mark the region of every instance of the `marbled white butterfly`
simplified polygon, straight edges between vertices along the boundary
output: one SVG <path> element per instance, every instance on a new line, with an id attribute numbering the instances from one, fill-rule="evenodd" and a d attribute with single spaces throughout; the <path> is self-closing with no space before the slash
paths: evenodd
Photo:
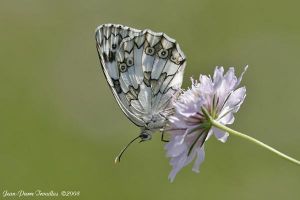
<path id="1" fill-rule="evenodd" d="M 135 140 L 139 138 L 143 141 L 151 139 L 151 134 L 156 131 L 163 130 L 166 124 L 168 116 L 174 111 L 171 102 L 174 95 L 178 94 L 181 88 L 186 59 L 177 42 L 163 33 L 157 33 L 147 29 L 143 31 L 131 28 L 126 26 L 114 24 L 103 24 L 96 29 L 95 38 L 96 36 L 96 45 L 103 71 L 114 96 L 120 107 L 127 117 L 137 126 L 141 128 L 141 133 L 124 148 L 116 159 L 119 161 L 122 154 L 129 145 Z"/>

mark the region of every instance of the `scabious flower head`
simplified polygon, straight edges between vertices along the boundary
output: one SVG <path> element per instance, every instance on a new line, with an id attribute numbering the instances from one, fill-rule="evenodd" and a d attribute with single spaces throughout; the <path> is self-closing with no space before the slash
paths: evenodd
<path id="1" fill-rule="evenodd" d="M 205 154 L 204 147 L 204 142 L 213 134 L 220 142 L 226 142 L 227 138 L 229 134 L 224 131 L 212 126 L 208 118 L 203 111 L 203 108 L 207 110 L 211 118 L 224 125 L 231 124 L 234 122 L 234 118 L 233 114 L 238 111 L 246 96 L 246 91 L 245 87 L 237 88 L 241 81 L 243 75 L 247 68 L 247 65 L 244 71 L 238 79 L 235 75 L 234 68 L 230 68 L 224 75 L 224 67 L 216 67 L 214 73 L 213 77 L 204 75 L 200 75 L 199 82 L 192 79 L 192 86 L 181 94 L 177 100 L 174 100 L 173 104 L 175 109 L 174 115 L 169 118 L 169 126 L 167 129 L 171 136 L 170 142 L 166 144 L 165 148 L 167 152 L 167 156 L 170 157 L 170 163 L 173 168 L 169 176 L 170 181 L 173 181 L 176 175 L 182 168 L 190 163 L 195 159 L 192 171 L 199 172 L 199 168 L 204 159 Z"/>

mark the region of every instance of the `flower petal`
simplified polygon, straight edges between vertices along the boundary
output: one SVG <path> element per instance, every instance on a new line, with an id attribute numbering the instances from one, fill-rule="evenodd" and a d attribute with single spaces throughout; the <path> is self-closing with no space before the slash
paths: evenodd
<path id="1" fill-rule="evenodd" d="M 228 133 L 219 129 L 215 127 L 212 127 L 215 137 L 220 141 L 224 143 L 226 142 L 229 135 Z"/>
<path id="2" fill-rule="evenodd" d="M 237 77 L 235 75 L 235 71 L 233 67 L 230 67 L 229 69 L 224 76 L 225 85 L 224 83 L 225 90 L 229 91 L 233 90 L 236 85 L 237 81 Z"/>
<path id="3" fill-rule="evenodd" d="M 225 105 L 225 107 L 230 107 L 228 108 L 233 109 L 233 112 L 237 112 L 239 108 L 239 107 L 243 102 L 245 98 L 246 94 L 246 88 L 244 87 L 240 87 L 242 88 L 239 88 L 232 92 L 229 97 Z"/>
<path id="4" fill-rule="evenodd" d="M 241 73 L 240 77 L 239 77 L 237 82 L 235 88 L 239 85 L 242 79 L 244 74 L 247 70 L 248 69 L 248 65 L 246 65 L 243 72 Z"/>
<path id="5" fill-rule="evenodd" d="M 220 113 L 220 117 L 217 120 L 221 123 L 225 125 L 229 124 L 233 124 L 233 123 L 235 119 L 233 114 L 233 110 L 229 110 L 231 109 L 227 107 L 227 109 L 225 109 Z"/>
<path id="6" fill-rule="evenodd" d="M 215 69 L 213 77 L 214 88 L 220 87 L 219 86 L 221 83 L 222 85 L 223 78 L 224 68 L 222 66 L 220 67 L 217 66 Z"/>
<path id="7" fill-rule="evenodd" d="M 189 156 L 187 156 L 187 152 L 185 152 L 179 156 L 175 157 L 172 158 L 170 162 L 173 167 L 173 168 L 168 177 L 171 183 L 172 182 L 173 182 L 177 174 L 180 170 L 191 162 L 192 162 L 196 155 L 196 151 L 194 149 Z"/>
<path id="8" fill-rule="evenodd" d="M 172 140 L 165 145 L 165 149 L 167 150 L 167 156 L 170 157 L 174 157 L 178 156 L 184 152 L 187 151 L 187 148 L 185 144 L 183 144 L 183 136 L 179 135 L 180 136 L 175 136 Z"/>
<path id="9" fill-rule="evenodd" d="M 178 157 L 176 157 L 171 159 L 171 163 L 173 167 L 173 168 L 170 173 L 168 177 L 168 179 L 171 181 L 169 182 L 173 182 L 177 174 L 186 164 L 185 165 L 186 161 L 185 163 L 186 159 L 186 157 L 182 156 Z"/>
<path id="10" fill-rule="evenodd" d="M 201 164 L 204 160 L 205 156 L 204 145 L 200 148 L 197 148 L 196 150 L 197 156 L 194 164 L 192 170 L 197 173 L 199 173 L 199 169 Z"/>
<path id="11" fill-rule="evenodd" d="M 199 82 L 200 80 L 200 85 L 196 88 L 194 88 L 195 92 L 196 92 L 200 93 L 198 95 L 200 96 L 202 94 L 212 93 L 214 91 L 213 87 L 213 83 L 211 79 L 211 78 L 207 77 L 209 76 L 204 75 L 200 75 Z"/>

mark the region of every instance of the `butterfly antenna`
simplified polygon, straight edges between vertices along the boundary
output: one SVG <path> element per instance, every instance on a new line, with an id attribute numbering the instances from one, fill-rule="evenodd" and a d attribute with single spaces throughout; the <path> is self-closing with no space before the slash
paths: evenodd
<path id="1" fill-rule="evenodd" d="M 140 135 L 138 136 L 129 142 L 121 151 L 115 159 L 115 163 L 122 161 L 121 160 L 121 158 L 123 154 L 130 145 L 136 140 L 142 137 Z"/>

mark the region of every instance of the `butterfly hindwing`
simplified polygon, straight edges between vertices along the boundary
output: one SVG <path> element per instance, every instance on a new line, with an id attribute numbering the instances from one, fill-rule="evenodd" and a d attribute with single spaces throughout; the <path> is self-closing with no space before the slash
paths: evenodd
<path id="1" fill-rule="evenodd" d="M 171 108 L 170 101 L 173 96 L 181 87 L 186 60 L 184 55 L 176 41 L 172 39 L 163 33 L 156 33 L 149 30 L 140 31 L 129 28 L 122 30 L 122 28 L 117 29 L 117 25 L 110 26 L 102 26 L 102 28 L 98 28 L 99 32 L 96 36 L 98 51 L 106 78 L 111 87 L 115 97 L 123 111 L 137 126 L 145 126 L 150 122 L 156 121 L 152 117 L 158 114 L 167 115 Z M 117 47 L 112 49 L 112 44 L 116 44 Z"/>
<path id="2" fill-rule="evenodd" d="M 131 92 L 126 89 L 132 87 L 132 91 L 138 91 L 134 98 L 127 98 L 131 111 L 146 122 L 149 121 L 154 114 L 163 113 L 168 110 L 170 101 L 173 96 L 180 88 L 182 83 L 183 73 L 185 66 L 185 57 L 175 40 L 172 39 L 163 33 L 156 33 L 149 30 L 146 30 L 140 35 L 128 38 L 122 41 L 120 48 L 116 56 L 117 64 L 122 67 L 124 63 L 128 64 L 126 70 L 121 71 L 120 80 L 121 88 L 125 88 L 128 93 L 129 97 L 132 97 Z M 137 89 L 134 85 L 138 85 Z"/>

